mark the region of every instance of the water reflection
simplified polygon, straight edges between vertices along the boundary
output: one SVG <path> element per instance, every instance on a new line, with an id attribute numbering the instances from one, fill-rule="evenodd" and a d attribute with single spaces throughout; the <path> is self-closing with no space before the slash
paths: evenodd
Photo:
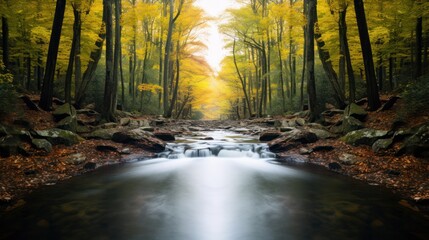
<path id="1" fill-rule="evenodd" d="M 260 154 L 264 146 L 241 143 L 236 135 L 231 141 L 221 141 L 228 138 L 219 134 L 216 141 L 204 145 L 222 147 L 214 156 L 169 159 L 161 158 L 103 169 L 93 174 L 76 178 L 66 183 L 39 191 L 32 195 L 25 207 L 0 216 L 0 239 L 127 239 L 196 240 L 327 239 L 429 239 L 429 221 L 401 207 L 394 196 L 378 188 L 367 186 L 317 168 L 299 167 L 289 167 L 272 164 Z M 182 153 L 191 146 L 204 144 L 199 140 L 192 139 L 187 143 L 171 145 L 172 153 Z"/>

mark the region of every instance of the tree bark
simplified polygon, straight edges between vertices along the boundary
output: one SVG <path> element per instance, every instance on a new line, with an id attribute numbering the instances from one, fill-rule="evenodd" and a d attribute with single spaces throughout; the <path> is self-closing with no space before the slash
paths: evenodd
<path id="1" fill-rule="evenodd" d="M 377 84 L 374 66 L 372 50 L 369 36 L 367 24 L 364 7 L 364 4 L 362 0 L 354 0 L 354 3 L 359 33 L 360 40 L 365 69 L 365 74 L 367 85 L 368 104 L 368 108 L 370 111 L 374 111 L 378 109 L 381 105 Z"/>
<path id="2" fill-rule="evenodd" d="M 174 16 L 174 0 L 169 0 L 169 22 L 168 27 L 167 38 L 165 44 L 164 58 L 164 62 L 163 83 L 163 104 L 164 116 L 166 116 L 167 117 L 169 109 L 169 84 L 170 72 L 171 70 L 169 66 L 170 66 L 170 59 L 172 48 L 172 36 L 175 22 L 179 16 L 180 15 L 184 0 L 181 0 L 178 9 L 176 16 Z"/>
<path id="3" fill-rule="evenodd" d="M 347 14 L 347 5 L 345 5 L 340 13 L 339 19 L 340 37 L 340 43 L 341 47 L 343 50 L 344 58 L 346 66 L 349 85 L 349 101 L 354 103 L 356 96 L 355 97 L 356 87 L 355 81 L 354 72 L 351 60 L 350 50 L 348 42 L 347 33 L 346 12 Z"/>
<path id="4" fill-rule="evenodd" d="M 111 0 L 103 0 L 103 10 L 106 15 L 106 67 L 105 76 L 105 86 L 104 93 L 102 114 L 102 118 L 107 121 L 114 121 L 115 119 L 114 112 L 115 114 L 114 101 L 114 97 L 115 91 L 114 93 L 115 86 L 114 88 L 113 67 L 114 56 L 113 49 L 113 22 L 112 15 L 113 13 L 112 8 L 112 4 Z"/>
<path id="5" fill-rule="evenodd" d="M 243 78 L 238 67 L 236 57 L 235 51 L 236 45 L 236 41 L 234 38 L 233 47 L 233 55 L 234 65 L 238 76 L 241 84 L 248 110 L 249 110 L 249 116 L 252 116 L 252 110 L 250 100 L 246 90 L 246 86 Z"/>
<path id="6" fill-rule="evenodd" d="M 310 121 L 316 120 L 317 114 L 317 103 L 315 77 L 314 66 L 315 68 L 314 51 L 314 43 L 315 31 L 314 31 L 317 12 L 316 13 L 317 0 L 305 0 L 305 4 L 307 5 L 307 19 L 305 44 L 306 48 L 306 56 L 305 56 L 307 64 L 306 70 L 307 82 L 307 88 L 309 104 L 310 117 Z"/>
<path id="7" fill-rule="evenodd" d="M 57 59 L 58 52 L 60 41 L 63 22 L 66 4 L 66 0 L 57 0 L 55 13 L 53 23 L 50 40 L 44 78 L 43 83 L 40 99 L 39 105 L 42 109 L 47 110 L 51 110 L 52 106 L 53 90 L 54 84 L 53 84 Z"/>

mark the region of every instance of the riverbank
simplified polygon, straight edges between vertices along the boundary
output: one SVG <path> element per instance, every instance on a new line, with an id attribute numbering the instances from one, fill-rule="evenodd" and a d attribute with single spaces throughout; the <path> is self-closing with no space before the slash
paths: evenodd
<path id="1" fill-rule="evenodd" d="M 155 156 L 155 150 L 147 148 L 148 142 L 136 144 L 132 141 L 124 141 L 124 134 L 121 135 L 120 141 L 113 141 L 107 138 L 103 134 L 116 132 L 131 129 L 146 129 L 137 133 L 143 140 L 154 142 L 152 138 L 148 138 L 146 130 L 151 131 L 150 136 L 156 135 L 165 140 L 175 136 L 183 136 L 198 135 L 202 131 L 209 131 L 220 129 L 258 137 L 265 132 L 274 133 L 279 137 L 297 129 L 320 128 L 332 130 L 329 126 L 325 126 L 308 123 L 298 115 L 288 115 L 279 117 L 237 121 L 206 121 L 172 120 L 146 117 L 140 118 L 131 116 L 123 117 L 117 124 L 106 124 L 91 130 L 101 132 L 102 138 L 86 133 L 80 134 L 86 138 L 81 140 L 77 143 L 69 146 L 63 144 L 53 145 L 49 152 L 42 148 L 36 149 L 29 143 L 24 142 L 17 153 L 0 159 L 0 210 L 10 210 L 25 204 L 25 196 L 32 191 L 42 186 L 55 184 L 71 177 L 85 173 L 107 165 L 122 163 Z M 400 195 L 404 200 L 401 204 L 416 211 L 429 212 L 429 164 L 427 159 L 419 158 L 407 153 L 396 156 L 403 142 L 392 143 L 388 148 L 375 152 L 372 147 L 364 144 L 355 146 L 348 144 L 341 137 L 345 135 L 337 133 L 323 137 L 317 137 L 317 141 L 298 144 L 289 149 L 284 149 L 277 153 L 280 161 L 301 161 L 326 167 L 328 169 L 374 185 L 385 187 Z M 50 113 L 42 111 L 34 111 L 26 110 L 19 116 L 12 116 L 1 123 L 7 125 L 17 124 L 17 119 L 24 120 L 35 130 L 49 129 L 55 127 L 55 120 Z M 363 127 L 387 131 L 395 120 L 397 108 L 383 112 L 369 113 Z M 407 121 L 405 128 L 411 128 L 429 122 L 429 116 L 421 116 Z M 91 118 L 87 115 L 79 121 L 87 123 L 91 122 Z M 298 123 L 291 127 L 291 122 Z M 335 122 L 331 127 L 339 124 Z M 162 141 L 156 144 L 162 145 Z"/>

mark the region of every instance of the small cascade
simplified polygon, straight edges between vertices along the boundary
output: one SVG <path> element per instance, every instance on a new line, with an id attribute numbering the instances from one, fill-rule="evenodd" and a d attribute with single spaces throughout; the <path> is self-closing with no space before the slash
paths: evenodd
<path id="1" fill-rule="evenodd" d="M 187 157 L 191 158 L 198 157 L 208 157 L 213 156 L 213 155 L 210 149 L 206 148 L 202 148 L 204 149 L 189 149 L 185 151 L 184 156 Z"/>
<path id="2" fill-rule="evenodd" d="M 210 142 L 182 143 L 172 143 L 167 145 L 167 150 L 157 155 L 160 158 L 176 159 L 181 158 L 201 158 L 210 157 L 233 158 L 252 158 L 257 159 L 261 158 L 265 159 L 270 158 L 276 158 L 276 154 L 269 151 L 267 145 L 262 143 L 234 143 L 222 141 L 214 141 Z"/>

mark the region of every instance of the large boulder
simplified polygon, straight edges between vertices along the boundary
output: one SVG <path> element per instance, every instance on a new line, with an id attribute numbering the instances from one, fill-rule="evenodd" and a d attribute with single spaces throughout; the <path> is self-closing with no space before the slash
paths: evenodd
<path id="1" fill-rule="evenodd" d="M 349 133 L 349 132 L 357 130 L 362 129 L 364 128 L 364 124 L 359 120 L 356 118 L 352 116 L 345 116 L 342 122 L 341 128 L 341 132 L 344 133 Z"/>
<path id="2" fill-rule="evenodd" d="M 326 130 L 322 129 L 313 128 L 309 128 L 308 131 L 315 134 L 316 135 L 318 139 L 328 139 L 337 137 L 338 136 Z"/>
<path id="3" fill-rule="evenodd" d="M 52 114 L 53 114 L 54 118 L 57 122 L 56 127 L 62 129 L 74 132 L 78 131 L 77 130 L 77 115 L 76 110 L 73 106 L 68 103 L 65 103 L 57 108 Z"/>
<path id="4" fill-rule="evenodd" d="M 175 137 L 173 133 L 170 131 L 157 131 L 153 133 L 154 136 L 159 139 L 165 141 L 175 141 Z M 147 128 L 144 128 L 145 132 L 146 131 L 145 129 Z"/>
<path id="5" fill-rule="evenodd" d="M 298 146 L 302 144 L 316 142 L 318 139 L 316 134 L 306 130 L 302 130 L 296 129 L 295 130 L 283 133 L 282 136 L 268 143 L 269 149 L 273 152 L 282 152 L 287 151 Z"/>
<path id="6" fill-rule="evenodd" d="M 79 143 L 79 142 L 85 140 L 78 135 L 70 131 L 56 128 L 52 128 L 54 129 L 43 130 L 33 131 L 33 135 L 39 138 L 45 139 L 49 141 L 50 143 L 54 145 L 63 144 L 69 146 Z"/>
<path id="7" fill-rule="evenodd" d="M 52 114 L 53 114 L 54 118 L 58 121 L 64 118 L 69 117 L 76 117 L 76 110 L 73 106 L 68 103 L 66 103 L 58 107 L 54 110 Z"/>
<path id="8" fill-rule="evenodd" d="M 260 134 L 259 141 L 263 141 L 263 142 L 267 141 L 271 141 L 281 136 L 281 132 L 273 131 L 266 131 L 268 132 L 263 132 Z"/>
<path id="9" fill-rule="evenodd" d="M 161 140 L 156 138 L 150 133 L 143 130 L 139 128 L 136 129 L 121 131 L 113 134 L 112 140 L 116 142 L 130 144 L 134 145 L 148 151 L 155 152 L 161 152 L 165 150 L 166 143 Z"/>
<path id="10" fill-rule="evenodd" d="M 407 153 L 412 154 L 417 157 L 429 158 L 429 123 L 425 123 L 418 128 L 417 132 L 406 140 L 403 144 L 398 152 L 398 156 L 404 153 Z"/>
<path id="11" fill-rule="evenodd" d="M 351 145 L 357 146 L 358 145 L 366 145 L 371 146 L 378 140 L 384 138 L 388 135 L 388 131 L 377 130 L 373 129 L 365 128 L 366 129 L 362 129 L 350 132 L 340 139 Z"/>
<path id="12" fill-rule="evenodd" d="M 365 121 L 365 120 L 367 116 L 367 112 L 361 107 L 354 103 L 350 103 L 352 104 L 348 105 L 344 111 L 344 115 L 345 117 L 350 116 L 355 118 L 361 121 Z"/>
<path id="13" fill-rule="evenodd" d="M 392 146 L 393 142 L 393 138 L 389 138 L 385 139 L 378 139 L 372 146 L 373 151 L 377 153 L 379 153 L 390 148 Z"/>
<path id="14" fill-rule="evenodd" d="M 39 149 L 43 149 L 45 152 L 50 153 L 52 150 L 52 144 L 48 141 L 45 139 L 32 139 L 32 144 L 34 148 Z"/>
<path id="15" fill-rule="evenodd" d="M 113 128 L 110 128 L 106 129 L 98 129 L 88 134 L 84 135 L 86 138 L 95 139 L 112 140 L 114 134 L 118 132 L 123 131 L 123 129 Z"/>

